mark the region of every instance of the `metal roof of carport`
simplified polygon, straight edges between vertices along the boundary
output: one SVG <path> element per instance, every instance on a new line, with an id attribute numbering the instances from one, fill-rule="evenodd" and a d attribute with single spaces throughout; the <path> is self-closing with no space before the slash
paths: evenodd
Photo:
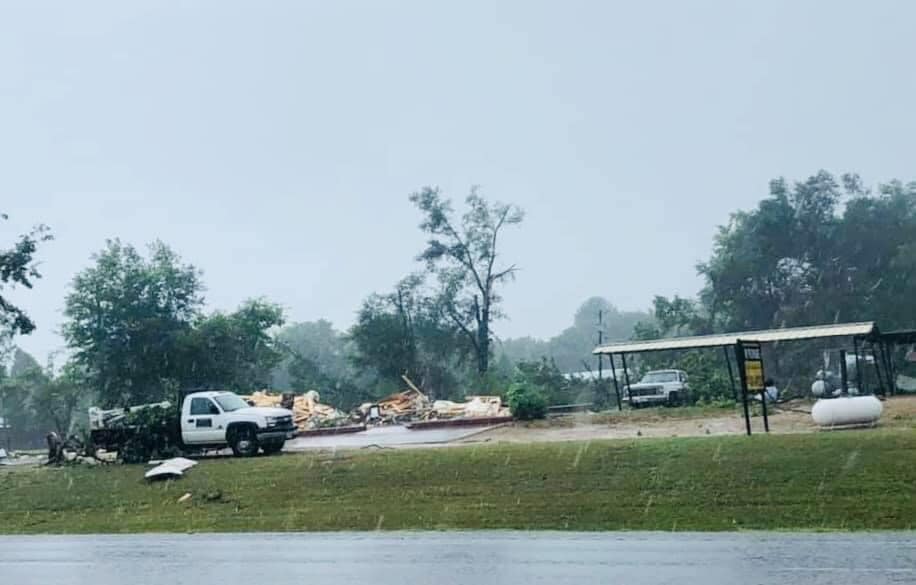
<path id="1" fill-rule="evenodd" d="M 598 346 L 592 354 L 607 354 L 638 353 L 654 351 L 706 348 L 735 345 L 739 341 L 764 343 L 834 337 L 869 337 L 878 333 L 874 322 L 865 322 L 788 328 L 686 337 L 652 340 L 619 342 Z"/>

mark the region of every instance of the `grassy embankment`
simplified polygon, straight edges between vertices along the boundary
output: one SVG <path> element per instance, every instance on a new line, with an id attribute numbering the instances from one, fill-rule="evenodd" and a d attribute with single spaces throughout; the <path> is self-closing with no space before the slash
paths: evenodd
<path id="1" fill-rule="evenodd" d="M 398 529 L 567 529 L 571 530 L 910 529 L 916 522 L 916 433 L 911 430 L 878 430 L 799 435 L 612 441 L 526 445 L 486 445 L 455 448 L 299 454 L 260 458 L 204 460 L 182 480 L 152 484 L 143 482 L 143 466 L 0 470 L 0 533 L 21 533 L 351 530 Z M 185 492 L 193 494 L 189 502 L 177 503 Z"/>

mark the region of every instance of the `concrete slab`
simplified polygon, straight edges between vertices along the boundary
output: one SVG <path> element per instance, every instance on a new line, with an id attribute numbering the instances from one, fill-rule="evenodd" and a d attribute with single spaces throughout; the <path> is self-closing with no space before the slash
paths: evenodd
<path id="1" fill-rule="evenodd" d="M 286 443 L 284 450 L 289 451 L 298 451 L 312 449 L 347 448 L 361 448 L 375 445 L 383 447 L 415 446 L 446 443 L 459 440 L 491 428 L 487 426 L 473 427 L 462 427 L 422 430 L 410 430 L 403 426 L 372 427 L 363 432 L 341 435 L 318 436 L 312 437 L 298 437 Z"/>

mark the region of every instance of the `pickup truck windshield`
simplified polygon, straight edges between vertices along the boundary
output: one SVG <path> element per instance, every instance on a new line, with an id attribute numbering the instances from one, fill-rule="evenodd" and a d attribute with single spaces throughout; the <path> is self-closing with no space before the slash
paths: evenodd
<path id="1" fill-rule="evenodd" d="M 677 373 L 673 372 L 650 372 L 645 375 L 641 381 L 641 383 L 662 383 L 677 382 L 678 378 Z"/>
<path id="2" fill-rule="evenodd" d="M 215 397 L 216 402 L 220 405 L 224 412 L 231 412 L 239 409 L 248 407 L 249 405 L 237 395 L 233 394 L 223 394 Z"/>

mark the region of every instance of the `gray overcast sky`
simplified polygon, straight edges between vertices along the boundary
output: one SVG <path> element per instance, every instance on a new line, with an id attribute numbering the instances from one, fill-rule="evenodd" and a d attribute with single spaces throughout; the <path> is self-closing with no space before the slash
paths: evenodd
<path id="1" fill-rule="evenodd" d="M 263 295 L 286 306 L 293 321 L 326 318 L 345 328 L 365 295 L 387 289 L 411 269 L 423 241 L 407 194 L 425 184 L 437 184 L 458 200 L 476 183 L 488 197 L 519 204 L 529 213 L 523 226 L 506 237 L 505 255 L 524 269 L 504 293 L 509 320 L 498 325 L 499 336 L 551 336 L 567 325 L 585 297 L 602 294 L 624 309 L 646 308 L 654 294 L 694 294 L 700 285 L 693 266 L 708 256 L 715 229 L 733 210 L 754 205 L 775 175 L 798 180 L 818 170 L 859 171 L 868 184 L 893 178 L 912 179 L 916 141 L 915 2 L 531 2 L 227 2 L 206 2 L 4 2 L 0 7 L 0 209 L 10 214 L 0 245 L 38 221 L 50 224 L 57 240 L 40 248 L 45 276 L 34 289 L 12 295 L 37 319 L 40 330 L 17 341 L 40 358 L 59 346 L 63 299 L 71 278 L 111 236 L 140 245 L 159 237 L 204 271 L 210 307 L 231 309 L 246 297 Z"/>

